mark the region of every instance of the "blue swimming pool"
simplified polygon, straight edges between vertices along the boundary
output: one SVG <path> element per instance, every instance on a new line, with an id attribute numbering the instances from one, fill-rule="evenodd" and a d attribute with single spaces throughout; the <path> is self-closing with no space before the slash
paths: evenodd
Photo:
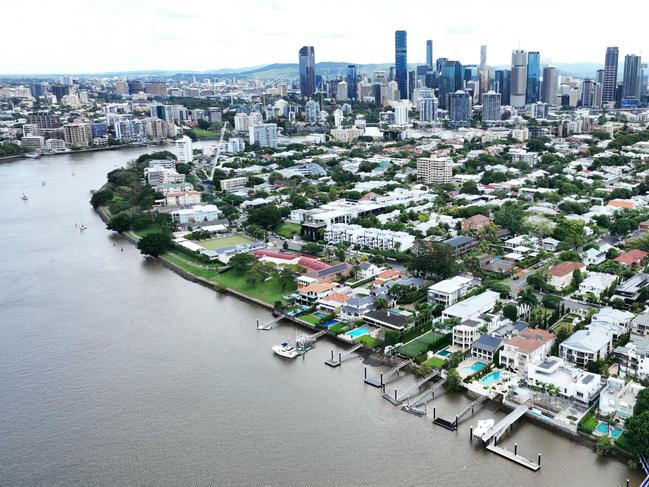
<path id="1" fill-rule="evenodd" d="M 614 427 L 610 432 L 610 436 L 614 439 L 618 439 L 621 434 L 622 434 L 623 430 L 622 428 L 618 427 Z"/>
<path id="2" fill-rule="evenodd" d="M 443 357 L 449 356 L 451 352 L 445 349 L 437 352 L 437 354 Z"/>
<path id="3" fill-rule="evenodd" d="M 318 311 L 317 311 L 313 313 L 313 315 L 321 319 L 327 316 L 325 313 Z"/>
<path id="4" fill-rule="evenodd" d="M 345 336 L 347 336 L 353 339 L 355 339 L 368 333 L 370 333 L 368 329 L 364 327 L 360 327 L 345 333 Z"/>
<path id="5" fill-rule="evenodd" d="M 472 373 L 476 373 L 481 371 L 487 367 L 487 363 L 477 361 L 469 367 L 468 368 Z"/>
<path id="6" fill-rule="evenodd" d="M 323 324 L 323 326 L 328 328 L 338 323 L 339 323 L 339 321 L 334 319 Z"/>
<path id="7" fill-rule="evenodd" d="M 609 430 L 609 426 L 608 423 L 604 422 L 599 422 L 596 428 L 595 427 L 595 432 L 604 435 L 608 434 Z"/>
<path id="8" fill-rule="evenodd" d="M 495 371 L 488 374 L 481 378 L 479 382 L 484 385 L 487 386 L 491 386 L 498 382 L 501 378 L 501 372 L 499 371 Z"/>

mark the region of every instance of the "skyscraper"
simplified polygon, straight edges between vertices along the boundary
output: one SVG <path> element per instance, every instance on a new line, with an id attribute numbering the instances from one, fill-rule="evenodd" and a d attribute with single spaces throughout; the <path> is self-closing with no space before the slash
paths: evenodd
<path id="1" fill-rule="evenodd" d="M 313 46 L 303 46 L 299 51 L 299 64 L 300 86 L 300 90 L 303 97 L 312 97 L 315 92 L 315 55 Z"/>
<path id="2" fill-rule="evenodd" d="M 602 98 L 604 103 L 615 101 L 616 96 L 617 78 L 618 65 L 619 51 L 618 47 L 607 47 L 606 51 L 604 72 L 603 93 Z"/>
<path id="3" fill-rule="evenodd" d="M 510 102 L 513 107 L 520 108 L 525 106 L 527 85 L 527 52 L 522 50 L 515 50 L 512 54 L 512 62 L 510 86 Z"/>
<path id="4" fill-rule="evenodd" d="M 427 40 L 426 43 L 426 65 L 430 67 L 434 66 L 433 65 L 433 44 L 432 40 Z"/>
<path id="5" fill-rule="evenodd" d="M 623 99 L 635 98 L 639 100 L 641 92 L 642 66 L 641 68 L 641 57 L 633 54 L 625 55 L 624 67 L 623 90 L 622 95 Z"/>
<path id="6" fill-rule="evenodd" d="M 424 97 L 419 101 L 420 121 L 423 122 L 433 122 L 437 121 L 438 116 L 437 112 L 438 106 L 438 102 L 436 98 L 432 97 Z"/>
<path id="7" fill-rule="evenodd" d="M 482 45 L 480 49 L 480 70 L 486 70 L 487 68 L 487 47 L 486 45 Z"/>
<path id="8" fill-rule="evenodd" d="M 448 109 L 449 98 L 452 93 L 463 88 L 464 84 L 462 64 L 458 61 L 446 61 L 442 67 L 439 91 L 439 106 L 444 109 Z"/>
<path id="9" fill-rule="evenodd" d="M 581 101 L 581 105 L 584 107 L 592 107 L 594 103 L 595 89 L 595 82 L 589 79 L 585 79 L 582 84 Z"/>
<path id="10" fill-rule="evenodd" d="M 450 103 L 449 116 L 452 123 L 457 126 L 468 125 L 471 119 L 472 112 L 471 99 L 468 93 L 462 90 L 458 90 L 450 95 Z"/>
<path id="11" fill-rule="evenodd" d="M 528 55 L 527 82 L 526 93 L 526 103 L 536 103 L 539 99 L 541 72 L 541 68 L 540 53 L 537 51 L 530 51 Z"/>
<path id="12" fill-rule="evenodd" d="M 354 64 L 347 65 L 346 78 L 348 92 L 347 97 L 354 100 L 357 98 L 357 66 Z"/>
<path id="13" fill-rule="evenodd" d="M 486 92 L 482 96 L 482 120 L 487 121 L 498 121 L 501 119 L 500 114 L 501 98 L 501 94 L 493 91 Z"/>
<path id="14" fill-rule="evenodd" d="M 542 92 L 541 97 L 542 101 L 551 105 L 557 105 L 558 72 L 557 67 L 545 67 L 543 71 L 543 75 Z"/>
<path id="15" fill-rule="evenodd" d="M 496 91 L 501 94 L 501 101 L 503 105 L 510 105 L 510 90 L 511 70 L 495 70 L 495 77 Z"/>
<path id="16" fill-rule="evenodd" d="M 395 79 L 398 85 L 401 99 L 408 99 L 408 83 L 407 60 L 407 35 L 406 31 L 399 31 L 395 31 Z"/>
<path id="17" fill-rule="evenodd" d="M 488 93 L 489 89 L 489 73 L 487 65 L 487 46 L 482 44 L 480 52 L 480 64 L 478 74 L 480 86 L 480 94 Z"/>

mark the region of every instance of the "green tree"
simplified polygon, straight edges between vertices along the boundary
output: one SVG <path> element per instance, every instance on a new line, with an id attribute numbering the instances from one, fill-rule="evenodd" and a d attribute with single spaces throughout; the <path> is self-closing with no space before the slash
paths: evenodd
<path id="1" fill-rule="evenodd" d="M 248 224 L 254 224 L 262 228 L 269 230 L 279 225 L 282 221 L 281 212 L 275 205 L 268 205 L 253 209 L 248 213 Z"/>
<path id="2" fill-rule="evenodd" d="M 524 210 L 522 206 L 512 202 L 507 202 L 494 212 L 494 222 L 501 227 L 509 230 L 515 234 L 520 234 L 523 230 Z"/>
<path id="3" fill-rule="evenodd" d="M 582 221 L 574 220 L 561 219 L 557 224 L 554 231 L 554 238 L 561 241 L 563 243 L 569 248 L 583 247 L 584 241 L 584 224 Z"/>
<path id="4" fill-rule="evenodd" d="M 114 194 L 111 189 L 108 188 L 103 190 L 97 191 L 93 194 L 91 198 L 91 202 L 92 206 L 96 208 L 110 203 L 113 198 Z"/>
<path id="5" fill-rule="evenodd" d="M 629 445 L 633 452 L 633 453 L 647 455 L 649 454 L 649 411 L 645 411 L 638 415 L 634 415 L 625 421 L 625 427 L 626 430 L 625 435 Z"/>
<path id="6" fill-rule="evenodd" d="M 121 233 L 128 231 L 131 227 L 131 219 L 130 215 L 124 212 L 121 212 L 111 218 L 107 225 L 107 229 Z"/>
<path id="7" fill-rule="evenodd" d="M 545 294 L 542 299 L 542 303 L 545 307 L 553 309 L 558 309 L 562 301 L 562 297 L 552 294 Z"/>
<path id="8" fill-rule="evenodd" d="M 319 255 L 323 250 L 323 246 L 314 242 L 308 242 L 301 247 L 301 250 L 306 253 L 314 255 Z"/>
<path id="9" fill-rule="evenodd" d="M 155 257 L 165 252 L 173 247 L 173 242 L 169 234 L 160 232 L 154 232 L 146 235 L 138 241 L 137 248 L 145 255 L 150 255 Z"/>
<path id="10" fill-rule="evenodd" d="M 253 267 L 256 262 L 256 258 L 252 255 L 247 253 L 238 253 L 231 258 L 228 263 L 234 272 L 241 274 L 243 274 L 247 272 Z"/>
<path id="11" fill-rule="evenodd" d="M 438 242 L 434 242 L 418 239 L 414 243 L 411 252 L 413 256 L 408 266 L 411 271 L 419 276 L 430 277 L 434 276 L 440 279 L 445 279 L 453 275 L 456 269 L 455 257 L 450 246 Z"/>
<path id="12" fill-rule="evenodd" d="M 458 392 L 462 390 L 462 386 L 461 379 L 458 372 L 456 368 L 452 368 L 447 371 L 446 377 L 446 381 L 445 385 L 446 389 L 452 392 Z"/>
<path id="13" fill-rule="evenodd" d="M 638 392 L 636 397 L 636 401 L 633 412 L 633 415 L 637 416 L 640 415 L 646 411 L 649 411 L 649 388 L 645 388 Z"/>
<path id="14" fill-rule="evenodd" d="M 512 304 L 508 304 L 503 307 L 503 316 L 506 318 L 510 319 L 511 321 L 515 321 L 518 317 L 517 307 Z"/>

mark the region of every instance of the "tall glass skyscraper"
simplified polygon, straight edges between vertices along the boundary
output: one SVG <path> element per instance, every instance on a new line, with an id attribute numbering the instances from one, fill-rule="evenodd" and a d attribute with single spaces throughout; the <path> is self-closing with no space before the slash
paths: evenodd
<path id="1" fill-rule="evenodd" d="M 427 40 L 426 43 L 426 65 L 430 67 L 434 66 L 433 65 L 433 45 L 432 40 Z"/>
<path id="2" fill-rule="evenodd" d="M 299 64 L 300 86 L 300 90 L 303 97 L 312 97 L 315 92 L 315 63 L 314 46 L 303 46 L 299 51 Z"/>
<path id="3" fill-rule="evenodd" d="M 398 85 L 401 99 L 408 99 L 408 82 L 407 59 L 407 35 L 406 31 L 395 31 L 395 79 Z"/>
<path id="4" fill-rule="evenodd" d="M 447 109 L 449 105 L 450 95 L 456 91 L 462 89 L 464 85 L 464 72 L 462 64 L 458 61 L 448 61 L 442 66 L 441 79 L 439 91 L 439 104 L 441 108 Z"/>
<path id="5" fill-rule="evenodd" d="M 607 47 L 605 59 L 604 77 L 602 101 L 605 103 L 615 101 L 616 97 L 618 64 L 619 60 L 619 47 Z"/>
<path id="6" fill-rule="evenodd" d="M 624 68 L 623 90 L 622 94 L 623 98 L 633 98 L 640 99 L 641 91 L 642 68 L 641 65 L 641 57 L 636 55 L 625 55 Z"/>
<path id="7" fill-rule="evenodd" d="M 348 93 L 348 98 L 356 100 L 357 96 L 357 67 L 354 63 L 347 66 L 346 78 Z"/>
<path id="8" fill-rule="evenodd" d="M 510 85 L 510 103 L 513 107 L 518 108 L 524 107 L 526 102 L 527 84 L 527 67 L 528 61 L 527 56 L 527 52 L 523 50 L 515 50 L 512 54 L 512 61 Z"/>
<path id="9" fill-rule="evenodd" d="M 526 103 L 535 103 L 539 101 L 540 95 L 541 64 L 540 57 L 540 53 L 537 51 L 530 51 L 528 55 L 527 82 L 526 99 Z"/>
<path id="10" fill-rule="evenodd" d="M 501 103 L 504 105 L 510 105 L 510 88 L 511 70 L 495 70 L 495 79 L 496 89 L 495 91 L 501 94 Z"/>

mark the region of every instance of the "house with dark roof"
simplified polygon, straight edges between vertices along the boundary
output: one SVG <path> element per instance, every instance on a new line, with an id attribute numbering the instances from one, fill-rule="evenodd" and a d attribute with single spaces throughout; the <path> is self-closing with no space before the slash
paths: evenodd
<path id="1" fill-rule="evenodd" d="M 495 356 L 498 350 L 502 349 L 503 342 L 502 338 L 486 334 L 480 337 L 471 344 L 471 353 L 473 357 L 490 363 L 493 362 Z"/>
<path id="2" fill-rule="evenodd" d="M 405 330 L 408 326 L 407 317 L 401 314 L 395 313 L 394 311 L 382 309 L 383 310 L 377 310 L 366 313 L 363 317 L 363 321 L 369 324 L 380 327 L 401 332 Z"/>
<path id="3" fill-rule="evenodd" d="M 460 255 L 470 251 L 478 245 L 478 241 L 474 238 L 469 236 L 460 235 L 455 237 L 444 240 L 442 243 L 451 247 L 453 250 L 454 255 Z"/>

